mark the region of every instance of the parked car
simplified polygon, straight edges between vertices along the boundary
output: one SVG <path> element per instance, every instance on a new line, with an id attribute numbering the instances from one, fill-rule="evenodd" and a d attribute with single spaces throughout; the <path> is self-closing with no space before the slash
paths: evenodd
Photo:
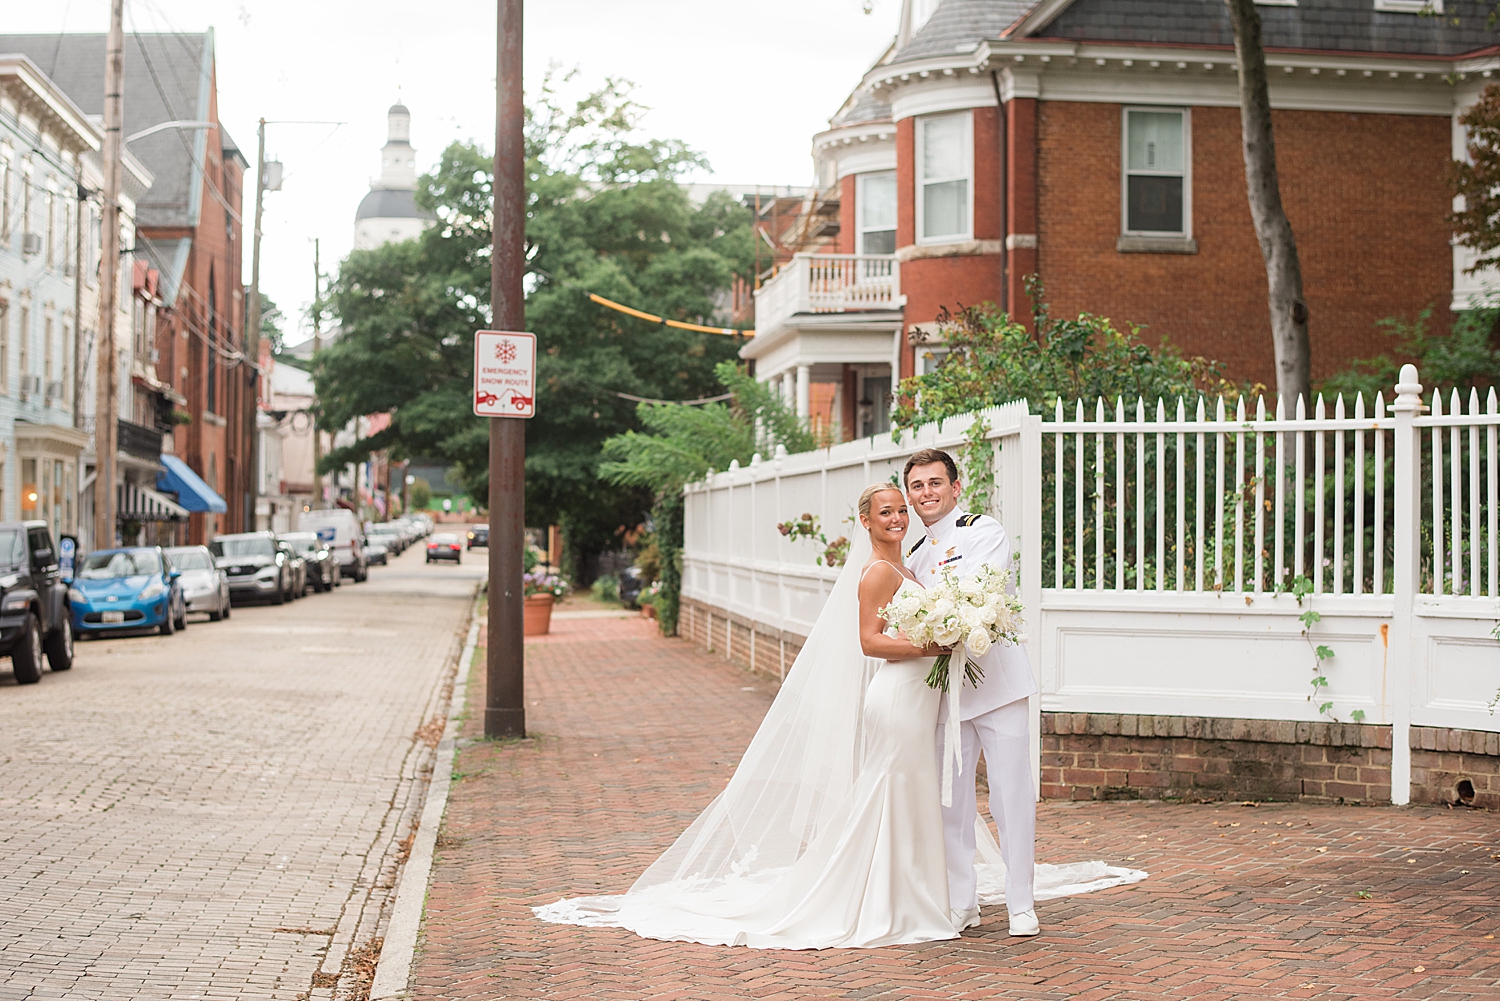
<path id="1" fill-rule="evenodd" d="M 618 576 L 618 595 L 622 604 L 629 608 L 639 608 L 639 599 L 644 587 L 640 567 L 632 566 L 621 572 Z"/>
<path id="2" fill-rule="evenodd" d="M 467 533 L 467 548 L 471 550 L 477 546 L 488 548 L 489 525 L 485 524 L 472 524 Z"/>
<path id="3" fill-rule="evenodd" d="M 209 546 L 219 566 L 226 572 L 232 599 L 259 598 L 279 605 L 288 600 L 292 585 L 288 555 L 278 547 L 273 533 L 265 531 L 217 536 Z"/>
<path id="4" fill-rule="evenodd" d="M 372 565 L 386 565 L 388 562 L 388 550 L 385 544 L 381 542 L 370 542 L 366 548 L 366 554 L 367 562 Z"/>
<path id="5" fill-rule="evenodd" d="M 289 570 L 290 584 L 289 601 L 305 597 L 307 589 L 306 574 L 306 562 L 302 555 L 289 544 L 277 538 L 277 548 L 286 555 Z"/>
<path id="6" fill-rule="evenodd" d="M 301 513 L 297 530 L 313 532 L 331 548 L 340 566 L 343 577 L 359 583 L 367 579 L 367 559 L 364 551 L 365 537 L 359 521 L 353 512 L 342 508 L 336 508 Z"/>
<path id="7" fill-rule="evenodd" d="M 400 529 L 392 523 L 376 523 L 368 526 L 366 532 L 367 543 L 378 543 L 384 546 L 388 553 L 399 555 L 404 549 L 406 544 Z"/>
<path id="8" fill-rule="evenodd" d="M 231 605 L 227 576 L 217 564 L 211 551 L 205 546 L 168 547 L 165 552 L 173 567 L 181 573 L 180 582 L 187 611 L 207 613 L 211 622 L 230 617 Z"/>
<path id="9" fill-rule="evenodd" d="M 461 562 L 462 546 L 458 535 L 451 533 L 435 533 L 428 538 L 426 549 L 426 562 L 430 563 L 436 560 L 451 560 L 457 564 Z"/>
<path id="10" fill-rule="evenodd" d="M 305 579 L 315 592 L 327 592 L 341 583 L 340 567 L 331 549 L 313 532 L 295 532 L 278 536 L 279 540 L 289 546 L 306 561 Z"/>
<path id="11" fill-rule="evenodd" d="M 10 655 L 17 684 L 28 684 L 40 681 L 44 656 L 53 671 L 69 670 L 73 663 L 74 627 L 67 584 L 61 579 L 56 551 L 46 522 L 0 523 L 0 632 L 0 655 Z"/>
<path id="12" fill-rule="evenodd" d="M 155 546 L 120 548 L 95 551 L 82 560 L 68 593 L 75 631 L 84 634 L 157 628 L 164 637 L 186 628 L 186 607 L 180 573 L 163 550 Z"/>

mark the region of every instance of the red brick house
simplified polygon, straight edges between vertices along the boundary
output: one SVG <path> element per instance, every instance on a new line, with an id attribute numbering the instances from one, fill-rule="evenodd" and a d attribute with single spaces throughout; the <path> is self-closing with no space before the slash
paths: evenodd
<path id="1" fill-rule="evenodd" d="M 836 238 L 811 244 L 757 294 L 757 336 L 742 352 L 803 411 L 838 423 L 845 438 L 883 430 L 890 379 L 916 373 L 941 346 L 924 343 L 940 310 L 987 301 L 1029 318 L 1024 278 L 1038 274 L 1056 315 L 1091 312 L 1148 327 L 1148 340 L 1166 336 L 1186 353 L 1220 359 L 1234 378 L 1273 382 L 1264 270 L 1246 202 L 1232 28 L 1221 0 L 904 0 L 898 36 L 813 143 L 821 197 L 840 206 Z M 1483 294 L 1484 281 L 1461 274 L 1469 259 L 1450 245 L 1443 170 L 1463 142 L 1454 118 L 1500 67 L 1500 49 L 1482 3 L 1435 4 L 1444 17 L 1424 16 L 1424 0 L 1287 0 L 1261 5 L 1283 199 L 1297 238 L 1310 310 L 1315 382 L 1355 358 L 1390 350 L 1375 321 L 1435 305 L 1442 314 Z"/>

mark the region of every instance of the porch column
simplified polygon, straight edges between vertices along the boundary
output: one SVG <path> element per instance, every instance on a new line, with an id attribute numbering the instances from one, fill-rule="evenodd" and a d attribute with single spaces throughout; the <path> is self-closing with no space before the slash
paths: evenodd
<path id="1" fill-rule="evenodd" d="M 798 365 L 796 371 L 796 382 L 795 386 L 796 396 L 796 411 L 798 416 L 805 419 L 809 416 L 810 408 L 810 365 Z"/>
<path id="2" fill-rule="evenodd" d="M 793 409 L 795 405 L 794 374 L 789 370 L 778 377 L 779 391 L 783 402 L 788 409 Z"/>

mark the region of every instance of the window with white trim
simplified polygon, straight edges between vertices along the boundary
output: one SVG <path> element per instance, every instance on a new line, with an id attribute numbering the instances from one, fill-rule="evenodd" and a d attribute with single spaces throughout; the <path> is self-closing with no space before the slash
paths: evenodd
<path id="1" fill-rule="evenodd" d="M 917 119 L 917 147 L 916 156 L 918 196 L 916 200 L 918 242 L 935 243 L 955 242 L 972 238 L 972 117 L 967 111 L 962 113 L 921 118 Z"/>
<path id="2" fill-rule="evenodd" d="M 857 212 L 857 254 L 894 254 L 896 246 L 897 193 L 895 171 L 857 174 L 856 206 Z"/>
<path id="3" fill-rule="evenodd" d="M 1186 109 L 1126 108 L 1124 124 L 1122 197 L 1123 203 L 1123 233 L 1150 236 L 1191 236 L 1190 185 L 1190 123 Z"/>

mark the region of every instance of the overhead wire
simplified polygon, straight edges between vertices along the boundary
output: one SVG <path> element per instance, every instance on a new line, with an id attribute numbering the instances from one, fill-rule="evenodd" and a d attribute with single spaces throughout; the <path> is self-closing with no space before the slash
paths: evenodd
<path id="1" fill-rule="evenodd" d="M 586 295 L 591 301 L 610 309 L 639 319 L 673 328 L 696 332 L 727 336 L 754 337 L 754 329 L 709 326 L 670 319 L 625 305 L 592 292 L 574 281 L 553 274 L 545 269 L 532 265 L 531 270 L 565 286 Z"/>

